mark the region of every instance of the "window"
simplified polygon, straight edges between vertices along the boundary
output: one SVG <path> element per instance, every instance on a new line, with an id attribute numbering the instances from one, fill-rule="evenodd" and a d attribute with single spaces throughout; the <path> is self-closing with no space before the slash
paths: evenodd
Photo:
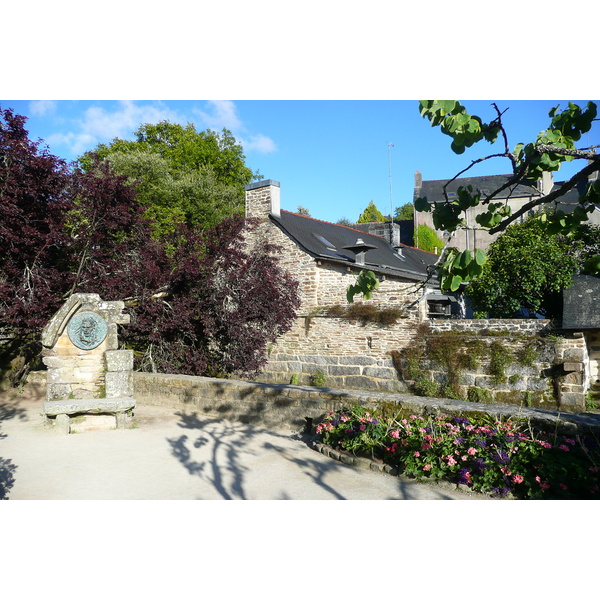
<path id="1" fill-rule="evenodd" d="M 314 234 L 312 234 L 315 238 L 319 240 L 323 245 L 329 249 L 334 250 L 336 250 L 335 246 L 324 237 L 320 235 Z"/>

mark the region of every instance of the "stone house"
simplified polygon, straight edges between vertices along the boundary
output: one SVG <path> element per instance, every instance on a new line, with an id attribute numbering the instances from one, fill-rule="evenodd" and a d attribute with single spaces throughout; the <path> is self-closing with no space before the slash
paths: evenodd
<path id="1" fill-rule="evenodd" d="M 400 244 L 394 247 L 386 239 L 346 226 L 329 223 L 280 209 L 280 184 L 272 179 L 246 185 L 246 217 L 259 220 L 259 226 L 247 238 L 251 245 L 255 239 L 264 238 L 282 249 L 280 264 L 300 282 L 301 305 L 294 327 L 277 341 L 271 351 L 268 364 L 261 376 L 263 381 L 287 383 L 292 379 L 309 384 L 317 373 L 322 374 L 330 387 L 362 387 L 400 391 L 405 389 L 397 376 L 389 353 L 410 341 L 418 324 L 427 319 L 428 311 L 426 296 L 435 288 L 435 281 L 425 285 L 429 268 L 439 259 L 436 255 Z M 373 271 L 381 283 L 372 300 L 364 303 L 381 309 L 390 308 L 398 309 L 402 316 L 393 327 L 338 315 L 349 306 L 345 292 L 362 269 Z"/>
<path id="2" fill-rule="evenodd" d="M 551 173 L 545 173 L 543 178 L 536 186 L 521 182 L 508 188 L 495 197 L 494 201 L 506 202 L 514 213 L 529 202 L 545 196 L 563 184 L 564 182 L 554 182 Z M 458 230 L 448 244 L 461 250 L 469 250 L 480 249 L 486 251 L 490 245 L 500 234 L 490 234 L 487 230 L 479 228 L 475 219 L 477 215 L 485 212 L 485 207 L 480 205 L 465 211 L 466 228 Z M 448 185 L 447 192 L 450 201 L 455 198 L 457 188 L 470 185 L 475 189 L 481 190 L 483 196 L 501 187 L 512 176 L 508 175 L 491 175 L 483 176 L 457 178 Z M 414 199 L 425 196 L 430 203 L 440 203 L 445 201 L 443 187 L 449 180 L 422 180 L 421 172 L 415 172 Z M 558 208 L 566 213 L 572 212 L 577 205 L 580 194 L 584 192 L 587 182 L 580 183 L 559 199 Z M 448 232 L 437 230 L 434 226 L 431 212 L 415 212 L 415 230 L 418 225 L 425 224 L 432 228 L 446 244 L 450 238 Z M 596 209 L 589 217 L 589 224 L 600 224 L 600 210 Z M 598 178 L 598 170 L 590 176 L 588 182 Z"/>

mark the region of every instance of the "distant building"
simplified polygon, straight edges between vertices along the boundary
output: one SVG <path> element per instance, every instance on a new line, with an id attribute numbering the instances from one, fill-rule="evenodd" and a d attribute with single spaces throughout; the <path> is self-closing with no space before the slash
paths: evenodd
<path id="1" fill-rule="evenodd" d="M 480 249 L 485 251 L 500 234 L 491 234 L 476 223 L 476 216 L 485 212 L 487 207 L 480 205 L 465 211 L 466 228 L 457 230 L 452 238 L 447 231 L 438 230 L 433 226 L 432 212 L 415 212 L 415 228 L 423 223 L 434 229 L 440 238 L 446 243 L 450 240 L 449 246 L 464 250 Z M 507 202 L 514 213 L 528 203 L 547 195 L 565 182 L 553 182 L 552 173 L 545 173 L 543 179 L 535 186 L 523 182 L 512 185 L 495 197 L 493 201 Z M 470 186 L 481 191 L 483 197 L 498 189 L 510 179 L 510 174 L 457 178 L 449 184 L 446 190 L 450 201 L 456 197 L 458 187 Z M 420 171 L 415 172 L 414 199 L 425 197 L 431 204 L 445 202 L 443 188 L 448 180 L 423 180 Z M 558 199 L 558 207 L 566 213 L 572 212 L 577 205 L 580 195 L 584 190 L 587 182 L 583 181 L 564 195 Z M 600 224 L 600 210 L 596 210 L 590 217 L 588 222 L 592 224 Z M 589 179 L 593 180 L 598 178 L 598 170 Z M 543 204 L 538 208 L 544 208 Z"/>

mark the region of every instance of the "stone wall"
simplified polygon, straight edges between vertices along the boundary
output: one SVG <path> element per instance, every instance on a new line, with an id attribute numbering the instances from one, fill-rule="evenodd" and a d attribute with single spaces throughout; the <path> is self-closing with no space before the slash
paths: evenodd
<path id="1" fill-rule="evenodd" d="M 358 388 L 402 392 L 408 389 L 405 383 L 401 381 L 391 359 L 390 352 L 409 343 L 418 324 L 414 317 L 399 319 L 398 324 L 385 326 L 369 323 L 363 325 L 360 321 L 317 314 L 298 318 L 290 331 L 280 338 L 271 350 L 268 363 L 258 379 L 263 382 L 290 383 L 294 375 L 298 384 L 311 385 L 317 372 L 323 374 L 327 386 L 345 388 Z"/>
<path id="2" fill-rule="evenodd" d="M 429 332 L 434 335 L 439 334 L 433 341 L 442 356 L 446 342 L 448 352 L 465 355 L 461 368 L 450 356 L 436 360 L 420 359 L 418 374 L 411 380 L 432 395 L 446 395 L 487 402 L 498 402 L 556 410 L 579 412 L 586 410 L 586 397 L 589 386 L 589 359 L 585 337 L 581 332 L 550 330 L 550 322 L 542 320 L 460 320 L 430 321 Z M 406 368 L 411 355 L 399 353 L 400 364 Z"/>
<path id="3" fill-rule="evenodd" d="M 585 415 L 562 414 L 512 406 L 504 404 L 490 405 L 467 402 L 450 399 L 425 398 L 412 395 L 360 390 L 341 390 L 300 386 L 294 386 L 186 376 L 145 373 L 134 373 L 134 389 L 138 405 L 163 406 L 186 414 L 195 413 L 200 417 L 238 421 L 255 425 L 300 431 L 315 423 L 330 411 L 347 408 L 359 403 L 376 409 L 379 405 L 393 410 L 394 414 L 409 414 L 427 415 L 442 412 L 446 414 L 471 416 L 488 414 L 500 417 L 516 416 L 565 433 L 598 429 L 597 421 Z"/>

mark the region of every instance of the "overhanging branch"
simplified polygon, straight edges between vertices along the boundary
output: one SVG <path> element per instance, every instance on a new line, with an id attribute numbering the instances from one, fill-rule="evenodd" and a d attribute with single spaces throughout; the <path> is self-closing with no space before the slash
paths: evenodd
<path id="1" fill-rule="evenodd" d="M 534 208 L 540 205 L 549 203 L 564 195 L 581 181 L 587 180 L 590 175 L 599 169 L 600 156 L 595 155 L 596 158 L 556 190 L 547 195 L 536 199 L 526 204 L 513 214 L 505 219 L 497 226 L 488 230 L 491 235 L 505 230 L 507 226 Z"/>

